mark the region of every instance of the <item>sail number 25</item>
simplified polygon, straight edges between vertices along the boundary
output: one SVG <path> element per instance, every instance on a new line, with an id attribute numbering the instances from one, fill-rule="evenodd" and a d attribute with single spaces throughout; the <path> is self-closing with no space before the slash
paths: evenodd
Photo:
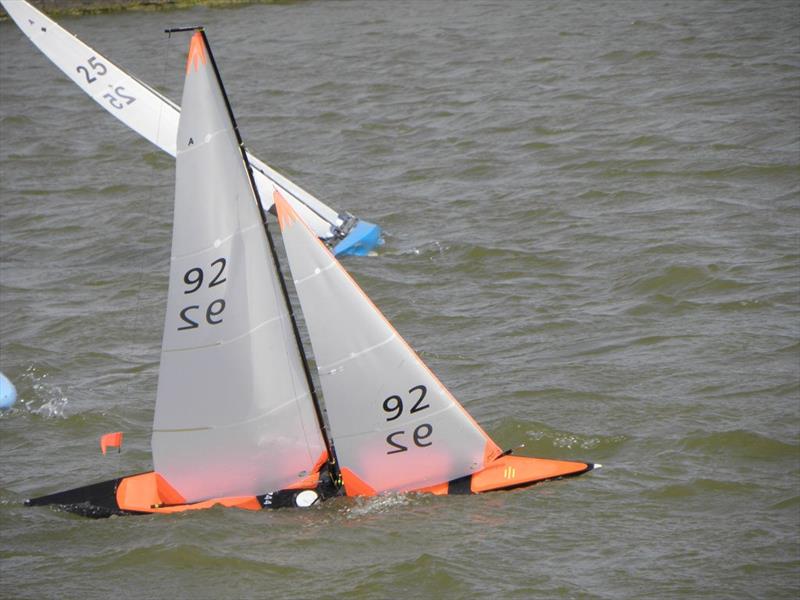
<path id="1" fill-rule="evenodd" d="M 394 421 L 403 415 L 404 407 L 403 399 L 398 395 L 393 395 L 386 398 L 381 406 L 387 415 L 386 421 Z M 406 430 L 399 430 L 386 435 L 386 442 L 393 449 L 387 450 L 386 454 L 394 454 L 408 451 Z M 417 447 L 423 448 L 432 445 L 432 441 L 426 441 L 433 434 L 433 426 L 428 423 L 422 423 L 416 427 L 410 435 L 413 442 Z M 409 411 L 409 415 L 425 410 L 431 406 L 423 402 L 427 393 L 427 387 L 420 384 L 409 389 L 409 395 L 419 394 Z"/>
<path id="2" fill-rule="evenodd" d="M 185 324 L 177 328 L 179 331 L 198 328 L 202 320 L 202 310 L 199 304 L 185 306 L 180 312 L 180 317 Z M 182 279 L 187 286 L 183 294 L 193 294 L 202 288 L 206 275 L 202 268 L 196 267 L 187 270 Z M 205 309 L 205 324 L 216 325 L 223 322 L 222 314 L 225 309 L 225 299 L 219 298 L 210 302 Z M 212 262 L 209 269 L 211 278 L 207 285 L 209 289 L 226 282 L 225 270 L 227 265 L 226 259 L 221 257 Z"/>
<path id="3" fill-rule="evenodd" d="M 98 60 L 96 56 L 92 56 L 86 61 L 86 65 L 82 64 L 77 66 L 76 71 L 84 77 L 87 84 L 91 84 L 107 74 L 108 69 L 104 63 Z M 124 86 L 118 85 L 115 87 L 109 84 L 111 91 L 106 93 L 102 97 L 114 108 L 120 110 L 134 102 L 136 98 L 126 91 Z"/>

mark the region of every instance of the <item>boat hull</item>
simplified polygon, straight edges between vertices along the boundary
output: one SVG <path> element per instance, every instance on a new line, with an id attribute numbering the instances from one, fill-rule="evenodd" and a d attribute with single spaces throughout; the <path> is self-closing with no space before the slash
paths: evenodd
<path id="1" fill-rule="evenodd" d="M 254 510 L 307 506 L 317 501 L 312 495 L 310 502 L 308 492 L 313 492 L 319 501 L 342 495 L 342 490 L 349 496 L 371 496 L 376 494 L 366 485 L 357 486 L 345 476 L 344 489 L 335 484 L 325 471 L 316 473 L 283 490 L 263 495 L 214 498 L 194 503 L 186 503 L 177 491 L 159 474 L 151 471 L 98 483 L 26 500 L 25 506 L 55 506 L 63 510 L 91 518 L 102 518 L 118 515 L 169 513 L 208 509 L 218 506 Z M 545 481 L 581 475 L 596 467 L 591 463 L 503 455 L 481 471 L 447 482 L 413 491 L 438 495 L 475 494 L 526 487 Z"/>
<path id="2" fill-rule="evenodd" d="M 590 463 L 505 455 L 491 462 L 487 467 L 475 473 L 441 484 L 417 490 L 421 493 L 431 493 L 437 495 L 450 495 L 473 494 L 527 487 L 545 481 L 581 475 L 594 469 L 596 464 Z"/>
<path id="3" fill-rule="evenodd" d="M 92 518 L 104 518 L 116 515 L 127 515 L 181 512 L 208 509 L 218 506 L 251 510 L 304 506 L 308 506 L 316 501 L 308 499 L 308 492 L 313 492 L 321 500 L 336 494 L 336 489 L 326 473 L 316 473 L 283 490 L 261 495 L 250 496 L 221 497 L 187 504 L 177 491 L 159 474 L 152 471 L 106 481 L 26 500 L 25 506 L 53 506 L 72 513 Z"/>

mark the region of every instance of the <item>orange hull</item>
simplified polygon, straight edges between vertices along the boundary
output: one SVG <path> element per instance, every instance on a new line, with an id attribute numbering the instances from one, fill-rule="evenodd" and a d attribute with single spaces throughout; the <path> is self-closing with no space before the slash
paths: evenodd
<path id="1" fill-rule="evenodd" d="M 527 486 L 538 482 L 582 474 L 593 469 L 594 465 L 590 463 L 566 461 L 505 455 L 496 460 L 483 470 L 470 476 L 470 492 L 476 493 Z"/>

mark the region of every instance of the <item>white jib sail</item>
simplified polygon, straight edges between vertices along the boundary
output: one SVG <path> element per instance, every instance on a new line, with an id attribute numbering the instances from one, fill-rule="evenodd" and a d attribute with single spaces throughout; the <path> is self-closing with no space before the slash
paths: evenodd
<path id="1" fill-rule="evenodd" d="M 482 469 L 500 450 L 400 336 L 328 250 L 300 220 L 277 191 L 274 198 L 277 209 L 287 256 L 314 352 L 338 461 L 347 481 L 347 469 L 375 491 L 409 491 L 446 482 Z"/>
<path id="2" fill-rule="evenodd" d="M 177 133 L 180 107 L 146 84 L 117 66 L 104 56 L 64 29 L 24 0 L 0 0 L 1 4 L 25 35 L 67 76 L 102 107 L 134 131 L 173 157 L 176 153 L 175 141 Z M 272 206 L 272 190 L 276 185 L 318 237 L 328 240 L 332 235 L 331 226 L 342 226 L 342 221 L 337 212 L 253 156 L 247 155 L 254 170 L 254 177 L 266 211 Z"/>
<path id="3" fill-rule="evenodd" d="M 321 457 L 327 456 L 297 346 L 257 205 L 229 114 L 201 33 L 192 38 L 183 97 L 183 109 L 178 130 L 174 221 L 168 298 L 152 440 L 154 467 L 189 503 L 213 497 L 259 494 L 280 489 L 311 473 Z"/>

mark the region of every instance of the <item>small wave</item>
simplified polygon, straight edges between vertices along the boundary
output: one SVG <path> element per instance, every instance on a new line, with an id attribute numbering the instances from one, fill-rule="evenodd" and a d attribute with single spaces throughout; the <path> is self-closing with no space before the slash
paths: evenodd
<path id="1" fill-rule="evenodd" d="M 167 546 L 160 543 L 148 546 L 111 552 L 107 562 L 110 567 L 127 569 L 138 568 L 146 571 L 148 567 L 156 564 L 177 569 L 190 567 L 194 569 L 211 568 L 232 572 L 250 573 L 256 570 L 278 577 L 297 575 L 304 573 L 302 569 L 292 566 L 275 564 L 264 559 L 248 558 L 238 556 L 226 555 L 212 545 L 199 546 L 187 544 Z M 162 515 L 155 515 L 156 519 Z"/>
<path id="2" fill-rule="evenodd" d="M 359 497 L 355 498 L 353 504 L 345 507 L 343 510 L 344 515 L 349 519 L 391 511 L 397 508 L 411 504 L 412 500 L 408 494 L 396 493 L 390 493 L 369 497 Z"/>
<path id="3" fill-rule="evenodd" d="M 686 450 L 702 451 L 713 454 L 734 455 L 746 458 L 765 459 L 796 457 L 800 446 L 784 442 L 752 432 L 741 430 L 719 432 L 690 435 L 683 445 Z"/>
<path id="4" fill-rule="evenodd" d="M 421 256 L 432 260 L 443 255 L 451 247 L 436 240 L 431 241 L 418 247 L 414 247 L 408 250 L 403 250 L 395 253 L 401 256 L 406 255 L 412 255 Z"/>
<path id="5" fill-rule="evenodd" d="M 721 169 L 712 169 L 696 171 L 688 171 L 683 174 L 689 176 L 695 176 L 703 179 L 716 180 L 742 179 L 749 180 L 762 178 L 767 179 L 783 176 L 794 178 L 800 173 L 800 165 L 796 164 L 752 164 L 748 165 L 742 165 Z"/>
<path id="6" fill-rule="evenodd" d="M 723 494 L 751 494 L 760 487 L 755 484 L 711 479 L 697 479 L 688 483 L 672 484 L 649 490 L 644 494 L 652 499 L 661 500 L 682 500 L 692 496 L 718 493 Z"/>
<path id="7" fill-rule="evenodd" d="M 143 162 L 150 167 L 160 171 L 166 171 L 174 168 L 174 160 L 170 160 L 169 156 L 161 152 L 154 151 L 150 151 L 143 154 L 142 157 Z"/>
<path id="8" fill-rule="evenodd" d="M 553 433 L 534 431 L 529 431 L 528 434 L 532 439 L 537 440 L 549 439 L 552 443 L 553 448 L 593 450 L 603 447 L 617 446 L 625 440 L 625 436 L 584 436 L 562 432 Z"/>
<path id="9" fill-rule="evenodd" d="M 624 50 L 616 50 L 607 53 L 599 57 L 599 60 L 603 60 L 617 63 L 628 62 L 638 60 L 648 60 L 658 57 L 659 53 L 657 51 L 649 50 L 644 50 L 635 52 Z"/>
<path id="10" fill-rule="evenodd" d="M 623 435 L 583 435 L 567 431 L 551 429 L 542 424 L 516 420 L 508 420 L 499 427 L 493 430 L 492 435 L 502 446 L 507 445 L 519 447 L 521 443 L 525 450 L 520 449 L 520 455 L 539 454 L 549 455 L 565 450 L 592 450 L 596 452 L 602 452 L 604 456 L 619 449 L 629 439 Z"/>
<path id="11" fill-rule="evenodd" d="M 633 285 L 634 290 L 641 293 L 657 293 L 671 294 L 688 290 L 701 290 L 711 292 L 724 292 L 734 290 L 749 289 L 749 284 L 731 279 L 727 279 L 720 276 L 716 265 L 702 266 L 682 265 L 678 264 L 665 267 L 655 274 L 650 274 L 637 280 Z"/>
<path id="12" fill-rule="evenodd" d="M 29 117 L 22 115 L 11 115 L 3 118 L 0 122 L 3 126 L 16 127 L 20 127 L 32 124 L 33 122 Z"/>
<path id="13" fill-rule="evenodd" d="M 442 597 L 444 591 L 446 597 L 466 598 L 474 595 L 472 588 L 466 583 L 471 575 L 468 568 L 460 561 L 441 558 L 425 552 L 414 558 L 398 559 L 386 558 L 379 568 L 371 568 L 367 570 L 360 566 L 342 570 L 332 577 L 331 583 L 341 597 L 374 598 L 387 598 L 387 590 L 397 588 L 397 582 L 402 581 L 403 596 L 417 598 L 431 598 Z"/>
<path id="14" fill-rule="evenodd" d="M 800 508 L 800 495 L 785 499 L 776 503 L 771 506 L 772 509 L 780 510 L 789 509 L 796 511 Z"/>

